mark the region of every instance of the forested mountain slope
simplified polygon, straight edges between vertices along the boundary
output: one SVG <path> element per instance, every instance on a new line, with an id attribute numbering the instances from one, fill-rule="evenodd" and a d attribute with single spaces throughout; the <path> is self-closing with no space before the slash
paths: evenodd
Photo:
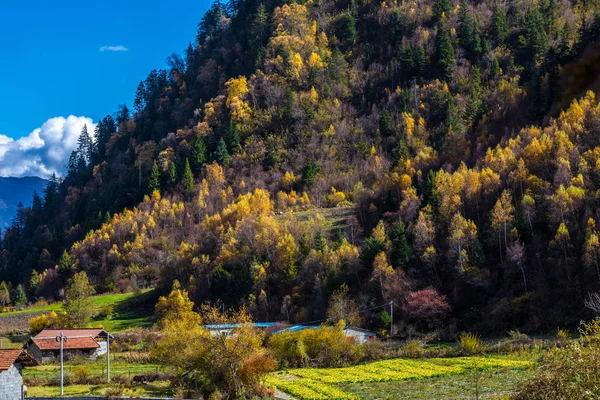
<path id="1" fill-rule="evenodd" d="M 171 55 L 169 71 L 152 71 L 137 89 L 133 114 L 124 106 L 98 123 L 94 140 L 84 131 L 65 178 L 52 180 L 39 200 L 5 234 L 1 262 L 3 279 L 28 286 L 30 297 L 52 295 L 75 270 L 85 270 L 100 292 L 170 284 L 176 277 L 198 301 L 220 299 L 230 305 L 249 304 L 256 318 L 305 321 L 323 318 L 329 294 L 345 283 L 361 309 L 395 300 L 398 320 L 419 327 L 468 324 L 482 330 L 543 329 L 578 322 L 585 313 L 583 302 L 588 292 L 598 290 L 600 251 L 597 229 L 600 181 L 599 105 L 591 89 L 597 89 L 597 75 L 593 69 L 600 32 L 596 1 L 469 1 L 431 0 L 412 2 L 340 1 L 279 2 L 250 0 L 234 1 L 214 4 L 201 20 L 197 37 L 182 56 Z M 319 214 L 299 220 L 298 210 L 355 205 L 356 213 L 341 229 L 332 229 Z M 362 313 L 366 325 L 376 326 L 378 315 Z"/>

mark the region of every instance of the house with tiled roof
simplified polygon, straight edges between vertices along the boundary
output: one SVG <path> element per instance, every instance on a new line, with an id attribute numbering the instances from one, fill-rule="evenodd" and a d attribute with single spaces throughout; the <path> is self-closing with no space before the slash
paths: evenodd
<path id="1" fill-rule="evenodd" d="M 23 388 L 21 371 L 23 367 L 38 365 L 37 361 L 25 351 L 21 349 L 12 349 L 4 350 L 0 349 L 0 400 L 21 400 L 23 397 Z"/>
<path id="2" fill-rule="evenodd" d="M 108 332 L 101 328 L 82 328 L 78 329 L 45 329 L 26 343 L 24 347 L 34 357 L 42 362 L 48 362 L 56 360 L 59 356 L 60 348 L 60 342 L 58 339 L 61 333 L 66 338 L 63 343 L 63 357 L 67 359 L 77 357 L 81 357 L 94 359 L 98 356 L 106 353 L 108 340 L 113 337 Z"/>

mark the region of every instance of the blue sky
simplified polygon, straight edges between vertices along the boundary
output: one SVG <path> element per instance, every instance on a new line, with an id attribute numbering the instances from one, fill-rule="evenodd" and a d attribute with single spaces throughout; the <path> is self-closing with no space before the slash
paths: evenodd
<path id="1" fill-rule="evenodd" d="M 47 143 L 44 126 L 50 119 L 52 131 L 56 132 L 66 125 L 69 116 L 86 119 L 73 120 L 70 129 L 78 128 L 83 122 L 96 121 L 107 114 L 112 114 L 121 102 L 131 105 L 138 83 L 154 68 L 166 67 L 165 59 L 173 52 L 181 53 L 194 38 L 198 22 L 210 4 L 210 0 L 189 1 L 127 0 L 78 1 L 70 0 L 0 0 L 0 136 L 0 175 L 44 175 L 40 168 L 27 168 L 14 172 L 7 168 L 6 153 L 40 148 L 42 142 Z M 104 46 L 123 46 L 127 51 L 100 50 Z M 59 141 L 66 147 L 73 140 L 65 135 Z M 37 129 L 42 129 L 35 137 L 28 137 Z M 51 120 L 61 116 L 64 120 Z"/>

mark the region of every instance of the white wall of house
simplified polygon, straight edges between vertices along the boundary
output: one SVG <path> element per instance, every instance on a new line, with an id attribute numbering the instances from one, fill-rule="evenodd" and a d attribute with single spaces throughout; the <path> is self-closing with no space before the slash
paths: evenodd
<path id="1" fill-rule="evenodd" d="M 107 342 L 105 341 L 100 341 L 97 343 L 101 346 L 96 350 L 96 355 L 101 356 L 99 355 L 103 355 L 107 353 Z"/>
<path id="2" fill-rule="evenodd" d="M 354 329 L 349 327 L 344 330 L 346 337 L 350 338 L 357 344 L 362 344 L 374 339 L 376 337 L 375 333 L 361 330 Z"/>
<path id="3" fill-rule="evenodd" d="M 19 369 L 16 365 L 12 365 L 7 371 L 0 372 L 0 400 L 21 400 L 22 388 L 22 377 Z"/>

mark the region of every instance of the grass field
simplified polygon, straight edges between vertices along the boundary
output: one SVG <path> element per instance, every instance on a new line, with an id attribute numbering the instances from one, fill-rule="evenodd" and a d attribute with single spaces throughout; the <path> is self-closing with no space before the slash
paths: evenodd
<path id="1" fill-rule="evenodd" d="M 112 332 L 116 332 L 135 327 L 142 327 L 151 326 L 154 322 L 154 305 L 156 302 L 156 293 L 151 290 L 146 290 L 141 292 L 131 293 L 105 294 L 92 297 L 92 303 L 97 311 L 109 306 L 113 307 L 114 313 L 110 316 L 105 318 L 95 319 L 92 323 L 93 326 L 101 326 Z M 27 321 L 35 316 L 53 311 L 59 311 L 62 307 L 62 303 L 54 303 L 54 304 L 28 308 L 23 310 L 0 314 L 0 335 L 14 334 L 16 332 L 26 333 L 28 329 Z"/>
<path id="2" fill-rule="evenodd" d="M 533 361 L 500 357 L 459 357 L 455 358 L 438 358 L 417 360 L 399 359 L 380 361 L 351 367 L 322 369 L 304 368 L 272 373 L 267 378 L 268 385 L 291 395 L 298 399 L 307 400 L 335 399 L 340 400 L 369 399 L 395 399 L 472 398 L 475 394 L 474 390 L 478 383 L 481 387 L 481 393 L 506 393 L 513 389 L 518 376 L 525 376 L 529 368 L 533 365 Z"/>
<path id="3" fill-rule="evenodd" d="M 85 371 L 85 380 L 86 384 L 76 384 L 66 385 L 64 392 L 66 396 L 87 395 L 99 395 L 104 396 L 109 388 L 113 391 L 117 386 L 122 394 L 132 396 L 160 397 L 172 395 L 172 389 L 164 374 L 169 372 L 168 368 L 161 367 L 155 364 L 126 362 L 117 353 L 117 361 L 113 361 L 111 356 L 111 384 L 105 384 L 106 370 L 106 358 L 102 357 L 97 360 L 83 360 L 85 359 L 67 361 L 65 367 L 66 374 L 73 376 L 81 375 L 81 371 Z M 57 385 L 60 369 L 58 363 L 46 363 L 35 367 L 31 367 L 23 369 L 23 377 L 28 389 L 28 396 L 56 396 L 60 393 Z M 134 383 L 134 377 L 140 375 L 147 375 L 163 376 L 159 382 Z"/>
<path id="4" fill-rule="evenodd" d="M 134 385 L 123 387 L 123 395 L 135 397 L 154 397 L 171 396 L 172 394 L 170 386 L 168 382 L 158 382 L 141 385 Z M 72 385 L 64 387 L 64 396 L 85 396 L 89 395 L 104 396 L 108 388 L 114 388 L 114 385 Z M 59 387 L 38 386 L 36 387 L 29 387 L 27 393 L 28 397 L 41 396 L 59 396 Z"/>

